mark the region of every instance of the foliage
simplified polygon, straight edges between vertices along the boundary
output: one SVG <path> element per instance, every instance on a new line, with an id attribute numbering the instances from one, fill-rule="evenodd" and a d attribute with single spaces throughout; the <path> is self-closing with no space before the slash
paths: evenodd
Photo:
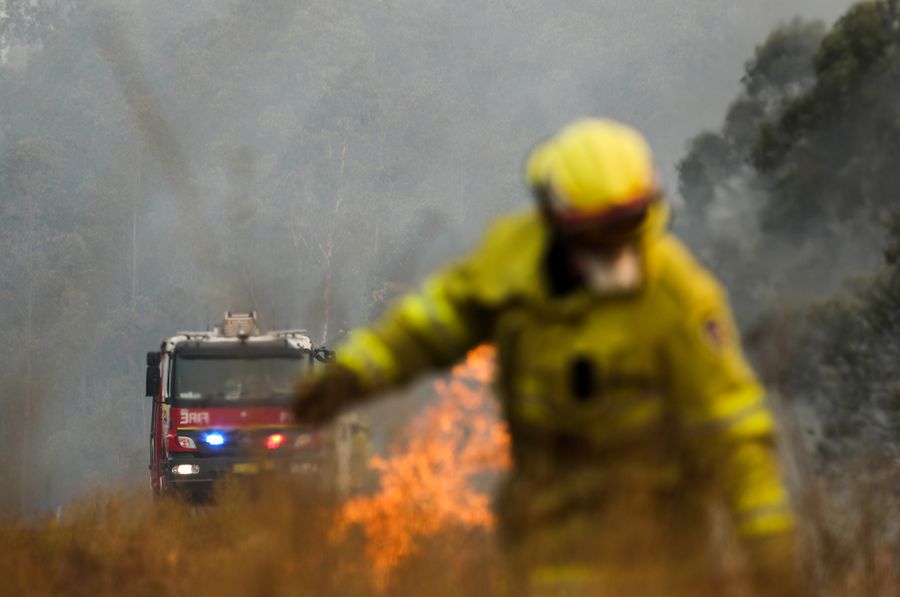
<path id="1" fill-rule="evenodd" d="M 57 27 L 61 25 L 66 13 L 70 9 L 68 0 L 4 0 L 0 5 L 0 60 L 4 59 L 10 48 L 19 45 L 37 45 Z"/>
<path id="2" fill-rule="evenodd" d="M 681 195 L 692 210 L 703 210 L 712 203 L 721 185 L 726 185 L 730 178 L 741 175 L 757 139 L 760 123 L 780 110 L 784 103 L 805 93 L 813 83 L 812 57 L 824 34 L 824 25 L 819 22 L 807 22 L 797 18 L 773 31 L 762 45 L 757 47 L 753 58 L 746 63 L 741 92 L 729 108 L 721 131 L 701 133 L 690 142 L 688 153 L 678 166 Z"/>
<path id="3" fill-rule="evenodd" d="M 900 111 L 893 99 L 900 90 L 900 10 L 893 0 L 855 4 L 825 35 L 821 25 L 796 20 L 776 30 L 746 66 L 742 92 L 732 105 L 720 133 L 705 133 L 695 138 L 679 168 L 682 195 L 691 209 L 703 211 L 736 177 L 767 194 L 759 215 L 764 230 L 799 245 L 806 239 L 825 236 L 845 240 L 835 229 L 848 222 L 883 223 L 898 206 L 898 183 L 892 169 L 900 149 Z"/>
<path id="4" fill-rule="evenodd" d="M 893 99 L 900 90 L 900 9 L 895 1 L 859 3 L 835 24 L 815 54 L 816 84 L 808 93 L 789 102 L 775 119 L 764 122 L 753 152 L 753 163 L 768 178 L 767 186 L 774 191 L 763 213 L 764 225 L 773 229 L 802 234 L 836 220 L 853 218 L 866 213 L 876 221 L 885 219 L 891 209 L 897 209 L 900 187 L 893 167 L 900 152 L 900 110 Z"/>
<path id="5" fill-rule="evenodd" d="M 829 471 L 840 471 L 849 459 L 863 455 L 895 462 L 900 453 L 900 383 L 897 366 L 900 361 L 900 265 L 895 261 L 885 265 L 876 274 L 858 279 L 851 288 L 834 298 L 813 305 L 791 336 L 791 345 L 786 354 L 788 359 L 780 381 L 784 392 L 811 405 L 818 414 L 822 426 L 815 435 L 819 466 Z M 900 232 L 895 228 L 893 243 L 900 243 Z"/>
<path id="6" fill-rule="evenodd" d="M 826 33 L 820 26 L 796 21 L 775 31 L 747 65 L 743 91 L 731 107 L 720 132 L 696 136 L 679 168 L 682 191 L 694 223 L 706 228 L 705 255 L 727 281 L 744 322 L 765 321 L 765 314 L 783 310 L 795 297 L 812 298 L 828 296 L 853 273 L 876 267 L 878 273 L 854 278 L 851 286 L 832 298 L 818 301 L 785 329 L 773 331 L 789 336 L 787 351 L 779 353 L 778 380 L 785 394 L 813 407 L 811 427 L 822 426 L 818 438 L 820 465 L 840 468 L 858 452 L 897 456 L 900 425 L 898 363 L 900 359 L 900 279 L 896 265 L 900 235 L 900 185 L 895 166 L 900 160 L 900 107 L 895 100 L 900 92 L 900 2 L 883 0 L 854 4 Z M 741 227 L 720 231 L 722 209 L 739 215 Z"/>

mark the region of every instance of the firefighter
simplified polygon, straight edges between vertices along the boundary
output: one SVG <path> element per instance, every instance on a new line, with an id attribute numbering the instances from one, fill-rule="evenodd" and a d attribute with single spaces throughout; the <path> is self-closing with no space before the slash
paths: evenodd
<path id="1" fill-rule="evenodd" d="M 516 591 L 534 594 L 695 594 L 713 578 L 709 572 L 710 503 L 723 502 L 751 576 L 761 594 L 795 595 L 793 514 L 779 472 L 772 417 L 761 388 L 743 356 L 724 290 L 667 229 L 668 207 L 661 194 L 649 148 L 639 132 L 610 120 L 584 119 L 571 124 L 534 150 L 526 166 L 526 181 L 536 197 L 536 209 L 500 218 L 473 252 L 428 278 L 420 290 L 401 299 L 375 325 L 354 331 L 323 375 L 297 382 L 295 412 L 302 421 L 323 422 L 347 406 L 407 382 L 425 371 L 450 366 L 476 345 L 491 341 L 498 349 L 497 390 L 512 439 L 513 468 L 496 502 L 500 534 L 515 571 Z"/>

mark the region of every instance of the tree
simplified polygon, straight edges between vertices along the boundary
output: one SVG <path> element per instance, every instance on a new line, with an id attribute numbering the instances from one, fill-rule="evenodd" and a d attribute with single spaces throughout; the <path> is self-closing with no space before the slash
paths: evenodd
<path id="1" fill-rule="evenodd" d="M 700 229 L 701 250 L 726 280 L 744 323 L 786 310 L 785 303 L 794 296 L 821 297 L 783 326 L 767 327 L 767 333 L 786 337 L 787 346 L 767 349 L 779 351 L 776 380 L 785 395 L 811 406 L 822 426 L 819 462 L 825 468 L 839 468 L 856 453 L 877 453 L 894 457 L 900 452 L 896 439 L 900 430 L 900 383 L 896 365 L 900 360 L 900 277 L 896 259 L 900 242 L 900 185 L 895 166 L 900 159 L 900 108 L 895 101 L 900 91 L 900 1 L 881 0 L 856 4 L 826 33 L 821 27 L 796 21 L 774 32 L 746 66 L 741 95 L 733 102 L 721 131 L 696 136 L 679 168 L 682 192 Z M 724 206 L 743 216 L 740 234 L 721 234 L 713 214 Z M 841 292 L 831 295 L 840 284 L 847 284 L 847 273 L 877 263 L 881 254 L 887 259 L 873 274 L 856 278 Z M 741 204 L 752 204 L 750 212 L 737 210 Z M 773 355 L 759 354 L 764 363 Z"/>
<path id="2" fill-rule="evenodd" d="M 0 64 L 5 63 L 10 49 L 16 45 L 32 46 L 40 44 L 46 36 L 50 35 L 54 29 L 60 25 L 67 8 L 65 0 L 3 0 L 0 4 Z"/>
<path id="3" fill-rule="evenodd" d="M 859 3 L 840 19 L 824 39 L 815 56 L 815 85 L 809 92 L 790 101 L 779 114 L 763 123 L 753 153 L 753 162 L 765 179 L 771 194 L 762 214 L 763 225 L 774 232 L 790 233 L 801 238 L 835 222 L 858 222 L 863 226 L 885 221 L 892 210 L 897 208 L 900 185 L 894 173 L 894 165 L 900 152 L 900 110 L 893 99 L 900 90 L 900 10 L 895 0 Z"/>
<path id="4" fill-rule="evenodd" d="M 856 281 L 853 287 L 835 297 L 814 305 L 793 332 L 791 346 L 781 382 L 784 393 L 814 407 L 822 428 L 817 447 L 820 467 L 829 471 L 840 472 L 847 461 L 863 455 L 896 460 L 900 452 L 900 381 L 896 365 L 900 360 L 900 268 L 896 260 L 888 262 L 876 273 Z M 900 240 L 900 235 L 894 230 L 894 247 Z"/>
<path id="5" fill-rule="evenodd" d="M 688 153 L 678 164 L 680 193 L 695 216 L 709 208 L 718 194 L 726 191 L 730 180 L 736 177 L 744 177 L 759 136 L 759 128 L 766 120 L 779 112 L 786 102 L 803 95 L 814 83 L 813 57 L 825 33 L 824 25 L 820 22 L 807 22 L 797 18 L 772 32 L 764 43 L 756 48 L 754 57 L 746 63 L 741 92 L 728 109 L 721 132 L 705 132 L 690 141 Z"/>

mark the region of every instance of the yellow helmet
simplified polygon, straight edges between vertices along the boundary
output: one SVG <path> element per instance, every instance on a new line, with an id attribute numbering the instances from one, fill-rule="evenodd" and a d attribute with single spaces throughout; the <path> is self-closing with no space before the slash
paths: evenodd
<path id="1" fill-rule="evenodd" d="M 550 141 L 544 141 L 534 147 L 528 156 L 525 167 L 525 183 L 530 189 L 535 189 L 544 185 L 548 182 L 547 178 L 548 174 L 548 165 L 550 161 L 552 153 L 552 149 Z"/>
<path id="2" fill-rule="evenodd" d="M 631 127 L 606 119 L 581 119 L 565 127 L 549 142 L 542 145 L 532 156 L 526 176 L 539 175 L 544 178 L 549 188 L 549 211 L 555 224 L 565 229 L 574 229 L 644 214 L 660 195 L 651 152 L 643 136 Z M 533 160 L 535 171 L 531 170 Z"/>

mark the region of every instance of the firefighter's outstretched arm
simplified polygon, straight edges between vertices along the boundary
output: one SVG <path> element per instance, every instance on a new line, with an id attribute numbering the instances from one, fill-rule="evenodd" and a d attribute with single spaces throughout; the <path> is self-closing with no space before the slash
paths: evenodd
<path id="1" fill-rule="evenodd" d="M 695 299 L 689 314 L 673 333 L 669 354 L 673 370 L 678 413 L 686 446 L 698 473 L 709 478 L 718 494 L 724 498 L 745 554 L 751 574 L 760 591 L 773 595 L 795 595 L 797 580 L 795 565 L 794 517 L 783 478 L 775 443 L 775 425 L 764 392 L 742 354 L 738 334 L 723 292 L 714 284 L 710 284 Z"/>
<path id="2" fill-rule="evenodd" d="M 295 414 L 298 420 L 313 423 L 327 421 L 350 404 L 405 383 L 424 371 L 451 365 L 486 337 L 489 331 L 489 315 L 475 300 L 468 281 L 469 260 L 461 260 L 428 278 L 418 290 L 407 295 L 391 306 L 384 316 L 373 325 L 355 330 L 344 344 L 337 348 L 335 360 L 321 373 L 308 379 L 300 379 L 295 389 Z"/>

